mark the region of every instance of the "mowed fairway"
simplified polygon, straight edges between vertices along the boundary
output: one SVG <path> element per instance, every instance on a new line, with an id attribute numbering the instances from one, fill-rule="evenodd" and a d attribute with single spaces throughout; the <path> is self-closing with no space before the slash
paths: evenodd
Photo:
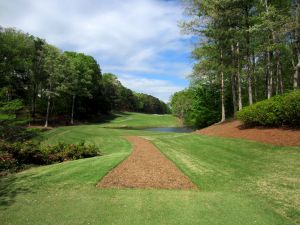
<path id="1" fill-rule="evenodd" d="M 175 127 L 179 126 L 177 118 L 171 115 L 148 114 L 137 113 L 131 112 L 117 112 L 119 113 L 114 113 L 113 115 L 106 118 L 105 116 L 103 119 L 103 123 L 101 123 L 100 127 L 117 128 L 121 128 L 126 127 L 133 128 L 154 127 Z"/>
<path id="2" fill-rule="evenodd" d="M 165 133 L 130 130 L 101 128 L 102 124 L 58 128 L 44 133 L 44 142 L 50 144 L 60 142 L 66 142 L 71 143 L 83 140 L 98 145 L 105 156 L 68 162 L 47 166 L 33 168 L 1 179 L 0 196 L 0 224 L 56 225 L 99 224 L 129 225 L 186 224 L 221 225 L 295 225 L 300 223 L 300 147 L 276 147 L 242 140 L 208 137 L 190 134 Z M 132 135 L 142 136 L 150 140 L 190 178 L 199 187 L 198 191 L 127 189 L 102 189 L 96 188 L 97 182 L 131 153 L 131 144 L 121 136 Z M 168 126 L 178 126 L 175 118 Z M 140 127 L 145 126 L 141 120 L 134 125 Z M 123 126 L 133 126 L 124 121 Z M 149 116 L 137 114 L 137 118 Z M 131 114 L 132 122 L 135 116 Z M 123 115 L 124 119 L 129 115 Z M 151 124 L 149 119 L 147 126 Z"/>

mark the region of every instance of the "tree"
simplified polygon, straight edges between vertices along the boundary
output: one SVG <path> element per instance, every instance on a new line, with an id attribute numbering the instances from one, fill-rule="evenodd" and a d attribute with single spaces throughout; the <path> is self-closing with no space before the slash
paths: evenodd
<path id="1" fill-rule="evenodd" d="M 46 73 L 43 70 L 43 63 L 44 57 L 45 55 L 43 51 L 44 51 L 45 41 L 39 38 L 35 38 L 34 41 L 33 53 L 32 62 L 32 69 L 31 71 L 29 80 L 32 94 L 31 99 L 31 115 L 33 119 L 35 118 L 36 110 L 36 101 L 38 93 L 38 89 L 42 86 L 42 84 L 46 77 Z"/>
<path id="2" fill-rule="evenodd" d="M 62 65 L 61 65 L 59 60 L 62 54 L 59 49 L 58 49 L 53 46 L 47 44 L 44 49 L 44 61 L 43 68 L 46 74 L 47 74 L 46 83 L 46 87 L 45 91 L 47 98 L 47 106 L 45 122 L 45 127 L 48 127 L 48 125 L 50 110 L 51 98 L 52 98 L 59 95 L 58 91 L 59 89 L 59 85 L 61 85 L 60 81 L 63 79 L 63 74 L 61 73 L 62 69 Z"/>
<path id="3" fill-rule="evenodd" d="M 297 65 L 295 65 L 295 71 L 293 79 L 293 85 L 294 89 L 297 89 L 299 87 L 300 71 L 300 4 L 298 0 L 293 0 L 291 6 L 292 27 L 293 39 L 293 44 L 294 50 L 296 53 L 296 58 L 298 61 L 298 63 L 293 63 Z"/>
<path id="4" fill-rule="evenodd" d="M 27 86 L 28 78 L 31 69 L 33 44 L 33 37 L 11 28 L 7 28 L 7 29 L 0 27 L 0 75 L 0 87 L 5 87 L 6 92 L 6 96 L 8 101 L 12 99 L 13 95 L 21 97 L 24 97 L 26 92 L 23 88 Z"/>
<path id="5" fill-rule="evenodd" d="M 55 122 L 60 123 L 67 123 L 67 119 L 73 125 L 75 116 L 79 119 L 92 117 L 101 113 L 105 113 L 115 110 L 137 111 L 140 99 L 143 106 L 140 110 L 144 112 L 155 113 L 164 113 L 168 111 L 168 106 L 153 96 L 141 94 L 142 98 L 138 99 L 133 91 L 123 86 L 115 74 L 107 74 L 102 77 L 101 70 L 96 60 L 91 56 L 86 55 L 82 53 L 70 52 L 63 52 L 54 46 L 47 44 L 46 41 L 15 29 L 0 27 L 0 88 L 7 102 L 19 99 L 24 103 L 24 109 L 22 113 L 30 115 L 32 119 L 30 122 L 39 123 L 43 118 L 42 114 L 45 114 L 45 126 L 48 127 L 50 114 Z"/>
<path id="6" fill-rule="evenodd" d="M 272 95 L 282 93 L 292 88 L 297 88 L 299 81 L 299 0 L 293 0 L 200 0 L 188 0 L 186 3 L 186 10 L 190 20 L 183 22 L 181 26 L 185 32 L 195 35 L 199 40 L 192 54 L 196 61 L 191 79 L 191 87 L 197 80 L 203 85 L 209 84 L 210 90 L 219 85 L 219 92 L 221 96 L 219 104 L 222 117 L 221 122 L 227 115 L 235 117 L 237 111 L 242 109 L 243 106 L 266 98 L 270 98 Z M 227 103 L 231 101 L 231 105 Z"/>
<path id="7" fill-rule="evenodd" d="M 67 57 L 67 70 L 66 72 L 68 75 L 65 82 L 66 86 L 64 91 L 72 96 L 71 119 L 71 124 L 75 123 L 74 122 L 74 115 L 75 101 L 77 96 L 92 98 L 93 77 L 101 75 L 100 69 L 98 65 L 94 59 L 81 53 L 69 52 L 65 52 L 65 56 Z"/>
<path id="8" fill-rule="evenodd" d="M 194 94 L 191 89 L 187 89 L 179 92 L 176 92 L 171 98 L 170 104 L 172 111 L 172 113 L 181 119 L 184 119 L 185 114 L 191 109 L 193 103 L 194 95 Z"/>

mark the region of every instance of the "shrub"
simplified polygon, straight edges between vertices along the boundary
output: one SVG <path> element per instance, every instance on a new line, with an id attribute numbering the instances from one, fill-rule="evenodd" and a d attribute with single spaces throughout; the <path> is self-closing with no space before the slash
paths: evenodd
<path id="1" fill-rule="evenodd" d="M 17 169 L 19 165 L 17 161 L 12 155 L 13 154 L 11 154 L 4 152 L 0 152 L 0 172 L 3 171 L 15 170 Z"/>
<path id="2" fill-rule="evenodd" d="M 192 127 L 201 128 L 209 126 L 219 121 L 219 113 L 217 112 L 204 107 L 199 107 L 189 111 L 185 114 L 184 119 L 185 125 Z"/>
<path id="3" fill-rule="evenodd" d="M 86 144 L 82 142 L 78 144 L 68 144 L 60 143 L 57 145 L 45 145 L 41 146 L 40 144 L 32 142 L 33 141 L 11 143 L 0 139 L 0 171 L 15 171 L 21 169 L 25 165 L 32 165 L 30 164 L 38 165 L 53 164 L 51 163 L 62 162 L 68 160 L 72 160 L 76 159 L 87 158 L 101 155 L 101 154 L 95 145 Z"/>
<path id="4" fill-rule="evenodd" d="M 87 145 L 83 142 L 80 143 L 76 145 L 73 144 L 69 145 L 66 146 L 65 151 L 68 159 L 76 159 L 93 157 L 98 155 L 98 151 L 96 147 L 93 145 Z"/>
<path id="5" fill-rule="evenodd" d="M 246 107 L 239 112 L 238 113 L 237 117 L 247 125 L 250 126 L 260 125 L 267 126 L 280 126 L 284 125 L 295 126 L 300 126 L 300 91 L 294 91 L 289 93 L 288 93 L 270 98 L 270 99 L 259 102 L 250 106 Z"/>
<path id="6" fill-rule="evenodd" d="M 85 142 L 81 142 L 78 144 L 69 144 L 59 143 L 58 145 L 50 146 L 52 145 L 42 146 L 42 150 L 44 153 L 48 155 L 48 160 L 51 161 L 60 162 L 62 161 L 76 159 L 87 158 L 101 155 L 101 154 L 95 145 L 85 144 Z"/>
<path id="7" fill-rule="evenodd" d="M 38 136 L 41 131 L 37 129 L 29 129 L 25 127 L 21 126 L 9 125 L 0 124 L 0 139 L 12 142 L 25 141 Z"/>

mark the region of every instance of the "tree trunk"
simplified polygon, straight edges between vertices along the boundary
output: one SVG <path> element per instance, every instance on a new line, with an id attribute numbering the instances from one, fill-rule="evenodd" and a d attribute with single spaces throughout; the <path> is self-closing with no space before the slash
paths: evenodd
<path id="1" fill-rule="evenodd" d="M 221 122 L 224 122 L 226 118 L 225 111 L 225 103 L 224 88 L 224 74 L 223 67 L 222 67 L 221 76 L 221 103 L 222 115 Z M 221 58 L 222 66 L 223 66 L 223 52 L 221 48 Z"/>
<path id="2" fill-rule="evenodd" d="M 249 9 L 247 3 L 245 7 L 246 25 L 245 23 L 247 31 L 246 33 L 247 47 L 247 59 L 248 63 L 247 68 L 248 88 L 248 93 L 249 105 L 252 105 L 253 103 L 253 99 L 252 82 L 251 65 L 250 47 L 250 36 L 249 27 L 250 29 L 249 20 Z"/>
<path id="3" fill-rule="evenodd" d="M 7 87 L 6 93 L 6 97 L 7 101 L 10 101 L 12 97 L 11 88 L 9 87 L 11 86 Z"/>
<path id="4" fill-rule="evenodd" d="M 237 83 L 238 99 L 238 110 L 240 111 L 242 108 L 242 94 L 241 85 L 240 68 L 240 61 L 239 57 L 240 51 L 239 47 L 239 43 L 238 41 L 236 47 L 237 61 Z"/>
<path id="5" fill-rule="evenodd" d="M 255 75 L 256 63 L 255 58 L 255 54 L 253 51 L 252 56 L 252 78 L 254 85 L 254 97 L 255 99 L 253 100 L 257 101 L 257 94 L 256 79 Z"/>
<path id="6" fill-rule="evenodd" d="M 231 84 L 232 92 L 232 100 L 234 112 L 233 117 L 236 118 L 237 107 L 236 94 L 236 77 L 234 73 L 234 71 L 231 76 L 231 82 L 232 86 Z M 235 51 L 233 43 L 231 46 L 232 54 L 232 67 L 235 68 L 235 56 L 234 58 Z"/>
<path id="7" fill-rule="evenodd" d="M 275 92 L 277 96 L 279 93 L 279 86 L 280 80 L 279 78 L 280 74 L 279 70 L 280 72 L 280 60 L 279 62 L 280 55 L 278 54 L 276 58 L 276 89 L 275 91 L 277 92 Z"/>
<path id="8" fill-rule="evenodd" d="M 233 73 L 231 77 L 232 87 L 232 93 L 233 103 L 234 115 L 233 115 L 235 119 L 236 117 L 237 108 L 236 93 L 236 79 L 234 74 Z"/>
<path id="9" fill-rule="evenodd" d="M 268 99 L 272 97 L 272 93 L 273 89 L 272 90 L 273 84 L 273 73 L 271 67 L 271 54 L 268 50 L 267 57 L 267 75 L 268 73 L 267 80 L 267 97 Z"/>
<path id="10" fill-rule="evenodd" d="M 252 77 L 250 73 L 249 72 L 248 79 L 248 91 L 249 105 L 252 105 L 253 104 L 253 100 L 252 85 Z"/>
<path id="11" fill-rule="evenodd" d="M 294 78 L 293 85 L 293 86 L 295 90 L 299 87 L 298 84 L 300 69 L 300 56 L 299 59 L 298 63 L 295 68 Z"/>
<path id="12" fill-rule="evenodd" d="M 37 92 L 36 94 L 37 90 L 37 86 L 35 85 L 33 85 L 32 105 L 31 112 L 31 116 L 33 120 L 35 119 L 36 107 L 36 100 Z"/>
<path id="13" fill-rule="evenodd" d="M 276 89 L 275 89 L 275 95 L 278 95 L 279 94 L 279 77 L 278 77 L 278 73 L 277 73 L 277 75 L 276 75 Z M 278 71 L 277 71 L 278 72 Z"/>
<path id="14" fill-rule="evenodd" d="M 270 54 L 270 53 L 271 52 L 267 51 L 267 65 L 266 78 L 266 82 L 267 96 L 268 100 L 271 96 L 270 80 Z M 265 5 L 267 14 L 269 13 L 268 4 L 268 0 L 265 0 Z"/>
<path id="15" fill-rule="evenodd" d="M 254 85 L 254 102 L 257 102 L 258 96 L 257 87 L 256 83 L 257 85 L 257 81 L 255 77 L 254 76 L 254 81 L 253 79 Z"/>
<path id="16" fill-rule="evenodd" d="M 49 94 L 48 98 L 47 109 L 46 115 L 45 126 L 43 127 L 47 128 L 48 126 L 49 115 L 50 109 L 50 102 L 51 98 Z"/>
<path id="17" fill-rule="evenodd" d="M 10 97 L 9 92 L 9 90 L 6 90 L 6 98 L 7 102 L 10 101 L 9 95 Z"/>
<path id="18" fill-rule="evenodd" d="M 300 41 L 300 37 L 299 20 L 299 9 L 300 5 L 297 1 L 296 11 L 295 22 L 295 28 L 296 26 L 295 32 L 296 50 L 298 59 L 298 63 L 295 67 L 295 71 L 293 79 L 293 85 L 294 89 L 297 89 L 299 87 L 298 80 L 299 82 L 300 64 L 300 46 L 299 48 Z"/>
<path id="19" fill-rule="evenodd" d="M 74 122 L 74 112 L 75 98 L 77 96 L 73 95 L 72 98 L 72 106 L 71 119 L 71 123 L 73 126 Z"/>
<path id="20" fill-rule="evenodd" d="M 222 109 L 222 115 L 221 122 L 224 122 L 226 118 L 225 111 L 225 103 L 224 88 L 224 73 L 222 70 L 221 75 L 221 93 Z"/>
<path id="21" fill-rule="evenodd" d="M 282 75 L 282 71 L 281 66 L 279 70 L 279 75 L 280 89 L 280 93 L 283 94 L 284 92 L 284 83 Z"/>
<path id="22" fill-rule="evenodd" d="M 268 74 L 267 87 L 267 97 L 268 99 L 272 97 L 273 91 L 273 72 L 271 60 L 272 57 L 271 56 L 272 52 L 268 50 L 267 57 L 268 62 L 267 63 Z M 276 43 L 276 40 L 274 32 L 272 28 L 271 29 L 270 40 L 268 44 L 272 44 Z M 265 6 L 267 14 L 269 14 L 269 11 L 268 0 L 265 0 Z"/>

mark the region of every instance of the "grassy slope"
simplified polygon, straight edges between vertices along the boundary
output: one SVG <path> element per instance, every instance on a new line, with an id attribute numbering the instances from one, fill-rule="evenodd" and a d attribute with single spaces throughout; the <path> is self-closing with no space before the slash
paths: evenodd
<path id="1" fill-rule="evenodd" d="M 171 115 L 146 114 L 129 112 L 128 112 L 125 112 L 121 113 L 116 113 L 111 116 L 112 117 L 105 118 L 103 118 L 108 120 L 100 125 L 103 127 L 137 127 L 135 128 L 142 127 L 174 127 L 179 126 L 178 119 L 175 117 Z"/>
<path id="2" fill-rule="evenodd" d="M 59 141 L 72 142 L 84 139 L 99 145 L 105 155 L 101 157 L 72 161 L 54 165 L 35 168 L 1 179 L 0 188 L 0 224 L 123 224 L 165 224 L 246 225 L 250 224 L 271 225 L 296 224 L 299 218 L 299 152 L 300 148 L 281 148 L 232 139 L 212 138 L 203 137 L 192 134 L 164 134 L 149 132 L 108 129 L 101 128 L 95 124 L 85 126 L 63 127 L 45 133 L 46 142 L 53 143 Z M 131 150 L 130 144 L 120 136 L 125 135 L 143 135 L 149 138 L 190 177 L 200 187 L 200 191 L 134 190 L 115 190 L 109 189 L 103 190 L 95 188 L 96 183 L 111 169 L 127 156 Z"/>
<path id="3" fill-rule="evenodd" d="M 260 199 L 265 202 L 280 215 L 300 224 L 300 148 L 274 147 L 274 146 L 241 140 L 210 137 L 195 135 L 184 135 L 176 138 L 160 137 L 152 138 L 155 144 L 165 155 L 176 163 L 200 188 L 204 192 L 221 192 L 225 195 L 233 193 L 239 195 L 248 196 L 257 201 L 257 205 L 261 204 Z"/>

